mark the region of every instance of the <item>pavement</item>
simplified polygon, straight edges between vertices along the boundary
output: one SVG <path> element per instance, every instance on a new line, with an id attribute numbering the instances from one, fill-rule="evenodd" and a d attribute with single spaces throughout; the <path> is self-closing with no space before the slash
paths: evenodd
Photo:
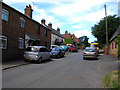
<path id="1" fill-rule="evenodd" d="M 2 63 L 2 70 L 5 70 L 11 68 L 20 66 L 30 64 L 28 62 L 24 62 L 24 60 L 22 59 L 18 59 L 20 60 L 12 61 L 7 61 Z"/>

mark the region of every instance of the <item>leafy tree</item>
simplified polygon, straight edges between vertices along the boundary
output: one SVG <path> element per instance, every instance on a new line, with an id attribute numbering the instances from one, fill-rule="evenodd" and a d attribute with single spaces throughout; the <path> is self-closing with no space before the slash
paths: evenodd
<path id="1" fill-rule="evenodd" d="M 90 39 L 86 36 L 81 36 L 83 37 L 79 37 L 79 41 L 80 39 L 79 43 L 81 47 L 84 46 L 83 48 L 86 47 L 90 46 L 89 45 L 88 40 Z"/>
<path id="2" fill-rule="evenodd" d="M 106 21 L 105 23 L 106 18 L 105 16 L 102 20 L 101 19 L 99 23 L 94 25 L 94 27 L 92 27 L 92 33 L 98 40 L 99 46 L 102 47 L 106 44 Z M 110 39 L 120 24 L 120 18 L 115 15 L 111 16 L 109 16 L 107 17 L 108 27 L 108 40 L 110 40 Z"/>

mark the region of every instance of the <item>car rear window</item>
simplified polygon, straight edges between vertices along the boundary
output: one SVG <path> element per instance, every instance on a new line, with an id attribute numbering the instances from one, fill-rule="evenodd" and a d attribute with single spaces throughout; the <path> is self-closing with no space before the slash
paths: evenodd
<path id="1" fill-rule="evenodd" d="M 28 47 L 24 50 L 26 51 L 33 52 L 37 52 L 38 51 L 37 48 L 32 47 Z"/>
<path id="2" fill-rule="evenodd" d="M 95 52 L 97 50 L 95 49 L 87 49 L 84 51 L 89 52 Z"/>

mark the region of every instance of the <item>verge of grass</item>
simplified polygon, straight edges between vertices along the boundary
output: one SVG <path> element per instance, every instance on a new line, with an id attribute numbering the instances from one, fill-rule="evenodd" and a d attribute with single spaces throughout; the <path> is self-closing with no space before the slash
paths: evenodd
<path id="1" fill-rule="evenodd" d="M 120 80 L 119 75 L 120 77 L 120 71 L 116 70 L 117 71 L 114 71 L 108 74 L 104 77 L 104 82 L 103 80 L 104 84 L 104 88 L 118 88 L 118 90 L 120 90 Z"/>

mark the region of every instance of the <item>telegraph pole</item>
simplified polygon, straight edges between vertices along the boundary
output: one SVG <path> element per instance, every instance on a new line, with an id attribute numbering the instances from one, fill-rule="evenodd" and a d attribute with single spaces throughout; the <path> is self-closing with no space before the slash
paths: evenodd
<path id="1" fill-rule="evenodd" d="M 104 5 L 105 11 L 106 23 L 106 42 L 107 54 L 108 56 L 108 32 L 107 19 L 107 15 L 106 4 Z"/>

